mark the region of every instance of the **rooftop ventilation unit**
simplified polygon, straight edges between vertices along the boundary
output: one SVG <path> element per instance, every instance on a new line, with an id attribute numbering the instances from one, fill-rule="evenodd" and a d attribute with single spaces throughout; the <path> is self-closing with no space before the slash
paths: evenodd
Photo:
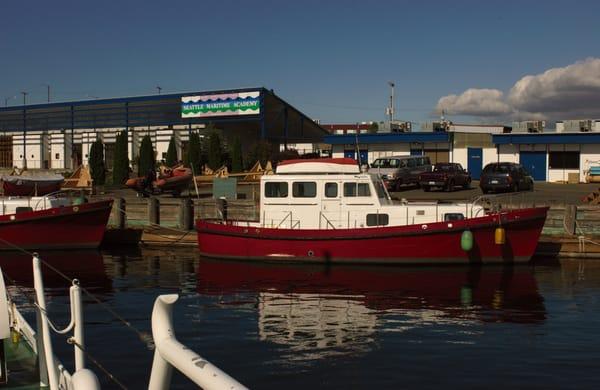
<path id="1" fill-rule="evenodd" d="M 593 123 L 592 120 L 583 120 L 579 121 L 579 131 L 584 132 L 589 132 L 593 130 L 593 126 L 592 128 Z"/>

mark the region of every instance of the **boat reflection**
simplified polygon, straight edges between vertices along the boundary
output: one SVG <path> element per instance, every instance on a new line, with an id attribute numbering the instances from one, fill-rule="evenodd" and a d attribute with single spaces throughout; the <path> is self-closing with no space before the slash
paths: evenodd
<path id="1" fill-rule="evenodd" d="M 258 317 L 258 332 L 260 339 L 286 346 L 289 352 L 287 359 L 297 360 L 324 358 L 335 354 L 354 353 L 371 349 L 377 333 L 404 331 L 434 325 L 467 325 L 485 322 L 542 323 L 546 317 L 545 307 L 532 271 L 529 267 L 425 267 L 416 268 L 394 267 L 344 266 L 328 267 L 305 265 L 230 262 L 201 259 L 197 273 L 199 294 L 222 296 L 232 295 L 234 303 L 240 294 L 255 294 Z"/>
<path id="2" fill-rule="evenodd" d="M 68 291 L 71 284 L 71 280 L 75 278 L 79 280 L 81 286 L 92 292 L 107 292 L 111 290 L 112 284 L 105 271 L 102 254 L 96 250 L 69 250 L 67 251 L 40 251 L 39 255 L 42 261 L 42 272 L 44 276 L 44 285 L 49 295 L 58 296 L 68 295 Z M 22 252 L 3 252 L 0 256 L 0 266 L 6 275 L 13 280 L 22 288 L 29 289 L 33 288 L 32 256 Z"/>

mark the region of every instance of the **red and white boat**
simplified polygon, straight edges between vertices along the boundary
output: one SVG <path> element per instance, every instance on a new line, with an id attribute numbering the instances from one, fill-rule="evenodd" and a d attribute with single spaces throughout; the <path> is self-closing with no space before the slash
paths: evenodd
<path id="1" fill-rule="evenodd" d="M 59 191 L 64 180 L 64 176 L 57 174 L 50 174 L 46 175 L 33 176 L 21 175 L 11 175 L 2 177 L 2 183 L 4 196 L 42 196 Z"/>
<path id="2" fill-rule="evenodd" d="M 292 160 L 280 163 L 275 174 L 261 177 L 260 219 L 256 221 L 229 220 L 225 217 L 220 220 L 196 220 L 199 249 L 202 255 L 217 258 L 284 261 L 399 264 L 404 263 L 517 263 L 529 261 L 535 251 L 547 214 L 547 207 L 510 210 L 486 210 L 483 205 L 476 203 L 393 202 L 377 174 L 361 173 L 354 159 L 338 159 Z"/>
<path id="3" fill-rule="evenodd" d="M 55 249 L 97 248 L 101 243 L 112 207 L 113 200 L 106 200 L 84 203 L 77 199 L 57 196 L 45 196 L 43 197 L 0 197 L 0 250 L 14 250 L 18 248 L 32 250 Z"/>

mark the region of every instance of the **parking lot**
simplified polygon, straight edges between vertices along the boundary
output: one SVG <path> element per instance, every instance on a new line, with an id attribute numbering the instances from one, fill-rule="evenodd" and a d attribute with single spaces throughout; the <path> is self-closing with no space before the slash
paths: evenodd
<path id="1" fill-rule="evenodd" d="M 508 198 L 512 198 L 516 202 L 523 202 L 541 204 L 573 204 L 578 205 L 585 204 L 582 199 L 587 195 L 593 191 L 600 191 L 600 183 L 582 184 L 565 184 L 541 182 L 535 182 L 534 192 L 528 191 L 516 193 L 499 195 Z M 451 192 L 437 191 L 426 192 L 421 189 L 414 186 L 407 186 L 400 191 L 390 193 L 393 199 L 399 200 L 403 198 L 409 201 L 424 200 L 471 200 L 483 195 L 478 181 L 473 181 L 470 189 L 457 189 Z"/>

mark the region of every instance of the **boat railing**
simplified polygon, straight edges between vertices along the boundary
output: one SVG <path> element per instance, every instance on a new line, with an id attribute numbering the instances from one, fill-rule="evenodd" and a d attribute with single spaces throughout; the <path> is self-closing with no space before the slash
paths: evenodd
<path id="1" fill-rule="evenodd" d="M 41 259 L 35 253 L 32 259 L 37 331 L 33 330 L 10 299 L 4 284 L 4 275 L 0 268 L 0 337 L 4 339 L 10 337 L 10 328 L 25 338 L 38 359 L 39 383 L 40 387 L 47 387 L 51 390 L 100 390 L 99 380 L 93 371 L 85 367 L 85 346 L 83 328 L 83 309 L 81 295 L 82 290 L 77 279 L 73 279 L 69 292 L 71 315 L 70 323 L 63 329 L 59 329 L 49 320 L 46 304 L 41 266 Z M 172 316 L 173 306 L 178 298 L 177 294 L 157 296 L 152 313 L 152 330 L 155 352 L 148 389 L 155 390 L 169 388 L 173 368 L 175 368 L 196 384 L 207 390 L 236 389 L 247 389 L 243 385 L 205 359 L 182 344 L 175 337 Z M 60 334 L 73 333 L 66 341 L 74 346 L 74 374 L 70 373 L 54 354 L 50 331 Z"/>
<path id="2" fill-rule="evenodd" d="M 175 337 L 172 316 L 173 306 L 178 298 L 177 294 L 160 295 L 155 301 L 152 316 L 152 331 L 155 347 L 155 351 L 148 390 L 160 390 L 169 388 L 173 368 L 177 369 L 196 384 L 205 390 L 218 389 L 247 389 L 243 385 L 211 363 L 179 342 Z"/>
<path id="3" fill-rule="evenodd" d="M 322 222 L 324 219 L 326 223 L 325 228 L 328 228 L 335 229 L 335 225 L 324 215 L 322 211 L 320 211 L 319 214 L 319 228 L 320 230 L 322 226 Z"/>

